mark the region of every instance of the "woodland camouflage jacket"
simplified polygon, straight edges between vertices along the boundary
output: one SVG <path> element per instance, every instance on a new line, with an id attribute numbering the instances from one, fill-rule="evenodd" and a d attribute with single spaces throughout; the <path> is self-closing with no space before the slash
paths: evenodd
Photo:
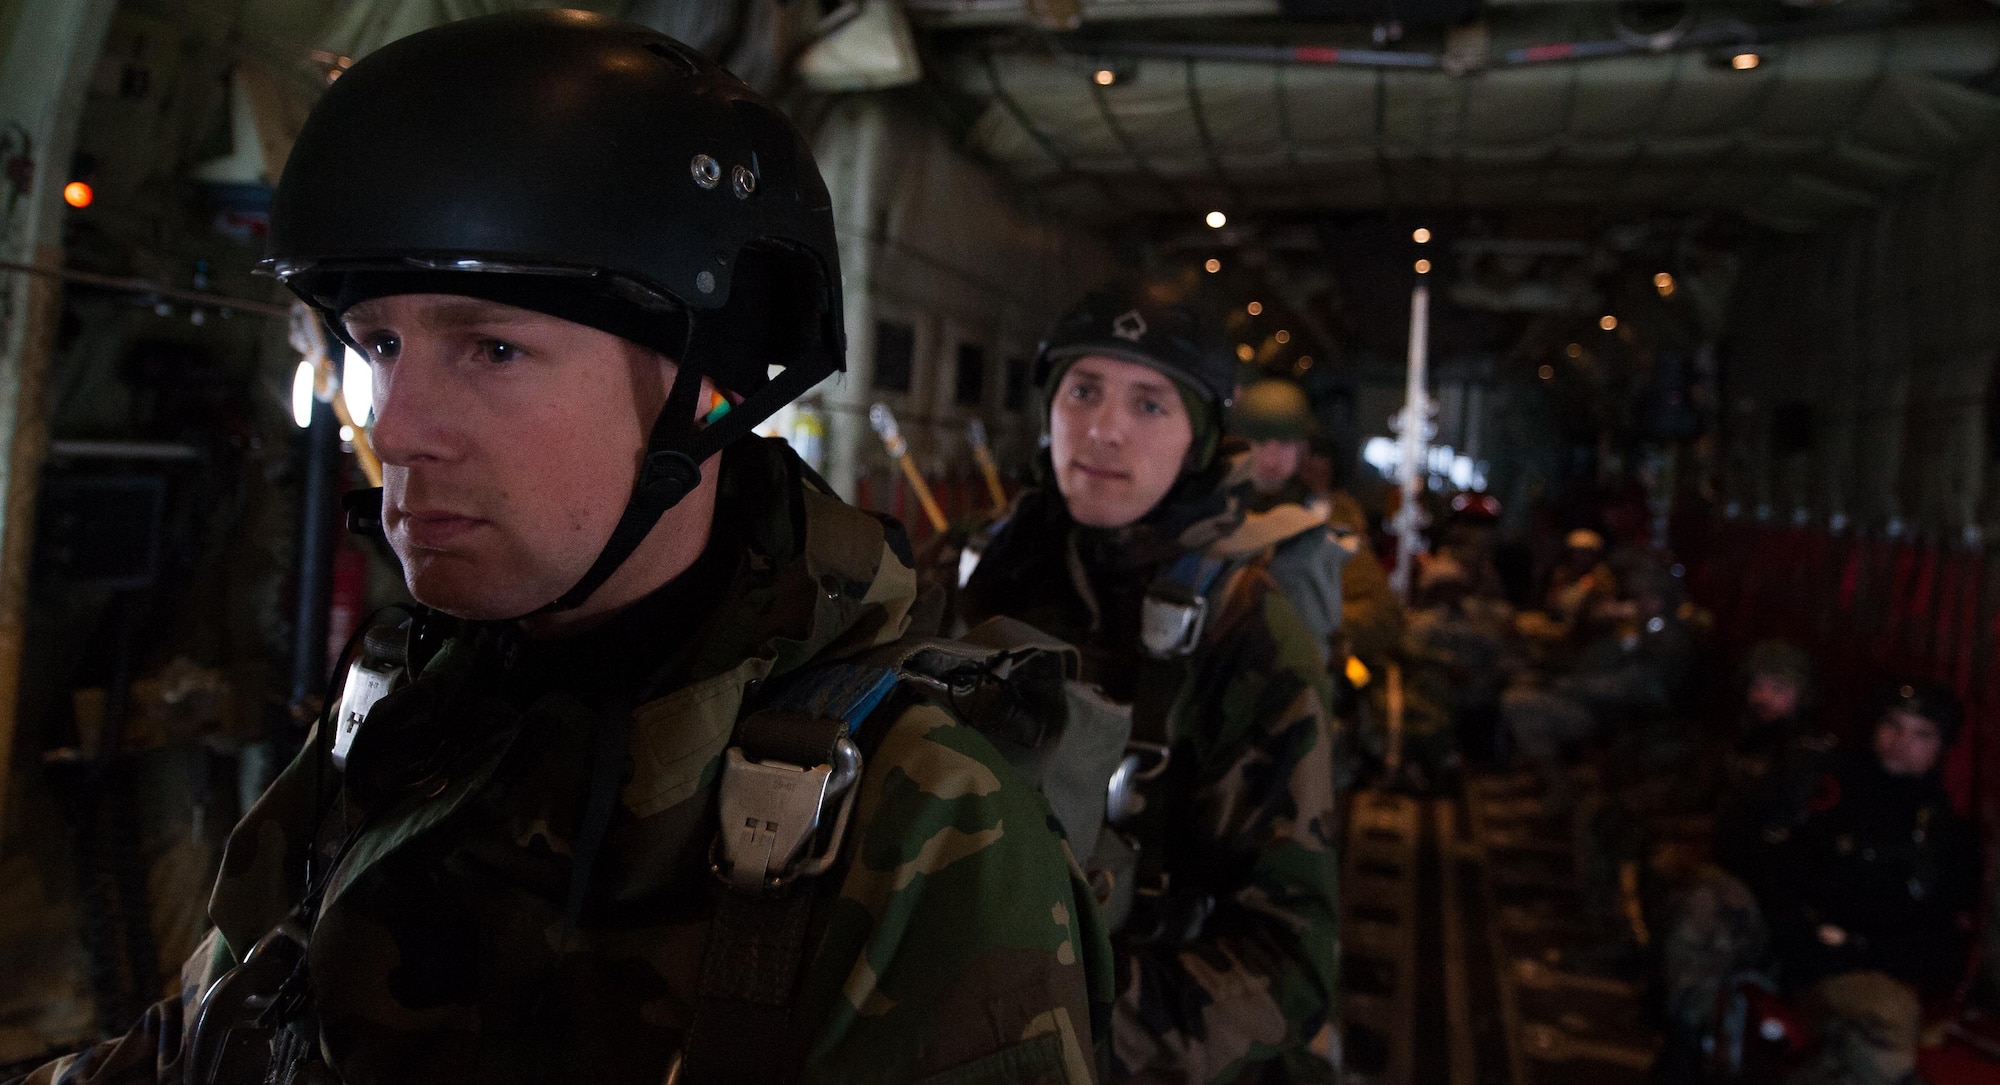
<path id="1" fill-rule="evenodd" d="M 1208 549 L 1241 521 L 1232 510 L 1155 540 L 1079 528 L 1062 511 L 1052 493 L 1026 494 L 990 545 L 960 599 L 966 621 L 1004 612 L 1071 642 L 1083 651 L 1085 676 L 1115 699 L 1135 703 L 1134 736 L 1163 732 L 1172 750 L 1166 782 L 1167 825 L 1149 845 L 1162 849 L 1170 896 L 1200 893 L 1214 908 L 1192 937 L 1140 938 L 1129 928 L 1112 935 L 1120 972 L 1112 1025 L 1113 1079 L 1136 1082 L 1260 1082 L 1333 1080 L 1331 1065 L 1308 1046 L 1325 1021 L 1337 1015 L 1339 944 L 1332 731 L 1325 671 L 1313 636 L 1271 582 L 1255 566 L 1235 565 L 1210 591 L 1209 631 L 1190 658 L 1172 663 L 1144 659 L 1139 643 L 1138 610 L 1147 586 L 1162 563 L 1190 549 Z"/>
<path id="2" fill-rule="evenodd" d="M 697 571 L 715 574 L 696 632 L 683 609 L 653 616 L 677 648 L 650 654 L 651 678 L 626 682 L 630 750 L 621 792 L 575 930 L 565 932 L 566 900 L 598 729 L 610 717 L 556 676 L 517 683 L 477 633 L 450 642 L 417 683 L 381 702 L 354 746 L 345 776 L 326 774 L 331 811 L 320 839 L 357 832 L 332 878 L 308 951 L 322 1049 L 343 1082 L 659 1082 L 686 1033 L 718 884 L 708 870 L 720 762 L 747 693 L 769 679 L 896 639 L 905 627 L 916 581 L 879 520 L 803 487 L 789 450 L 752 439 L 726 454 L 717 538 Z M 1083 1083 L 1092 1079 L 1093 1017 L 1111 997 L 1110 952 L 1048 809 L 977 731 L 902 693 L 870 720 L 869 756 L 846 844 L 813 914 L 795 1033 L 810 1037 L 803 1079 L 815 1082 Z M 32 1074 L 30 1082 L 117 1083 L 183 1080 L 183 1027 L 208 983 L 300 902 L 316 767 L 309 751 L 287 769 L 233 832 L 210 908 L 217 929 L 183 973 L 181 995 L 158 1004 L 130 1034 Z M 597 641 L 613 657 L 634 641 Z"/>

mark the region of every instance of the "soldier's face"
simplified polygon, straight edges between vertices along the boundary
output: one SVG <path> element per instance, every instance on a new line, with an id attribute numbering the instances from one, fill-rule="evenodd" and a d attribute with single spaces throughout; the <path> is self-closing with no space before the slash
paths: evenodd
<path id="1" fill-rule="evenodd" d="M 673 364 L 616 336 L 550 316 L 492 302 L 447 295 L 399 295 L 356 304 L 343 321 L 373 365 L 376 414 L 370 435 L 384 464 L 384 525 L 416 600 L 446 612 L 472 619 L 511 619 L 542 607 L 578 581 L 607 540 L 631 492 L 644 442 L 673 378 Z"/>
<path id="2" fill-rule="evenodd" d="M 1765 722 L 1773 722 L 1793 716 L 1798 710 L 1800 695 L 1799 686 L 1789 678 L 1759 673 L 1753 677 L 1746 693 L 1746 702 L 1753 715 Z"/>
<path id="3" fill-rule="evenodd" d="M 1110 528 L 1126 526 L 1141 519 L 1163 498 L 1180 474 L 1193 440 L 1192 421 L 1171 379 L 1143 365 L 1105 357 L 1087 356 L 1071 364 L 1059 382 L 1051 408 L 1051 452 L 1059 489 L 1072 517 L 1085 526 Z"/>
<path id="4" fill-rule="evenodd" d="M 1873 739 L 1874 751 L 1884 770 L 1892 775 L 1913 777 L 1925 775 L 1935 768 L 1943 752 L 1942 735 L 1935 723 L 1925 717 L 1900 709 L 1890 709 L 1877 723 Z"/>
<path id="5" fill-rule="evenodd" d="M 1285 439 L 1272 439 L 1251 442 L 1250 463 L 1253 485 L 1259 490 L 1266 493 L 1278 490 L 1299 473 L 1304 458 L 1307 442 L 1303 440 Z"/>

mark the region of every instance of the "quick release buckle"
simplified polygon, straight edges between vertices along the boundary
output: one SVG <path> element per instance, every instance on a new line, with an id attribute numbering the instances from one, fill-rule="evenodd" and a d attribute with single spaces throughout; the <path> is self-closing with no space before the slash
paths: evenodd
<path id="1" fill-rule="evenodd" d="M 1170 748 L 1161 745 L 1134 740 L 1127 743 L 1126 751 L 1107 782 L 1105 819 L 1114 827 L 1123 826 L 1144 811 L 1148 804 L 1144 790 L 1163 775 L 1171 758 Z"/>
<path id="2" fill-rule="evenodd" d="M 693 490 L 700 482 L 700 469 L 691 456 L 679 449 L 652 449 L 645 453 L 638 482 L 638 490 L 651 490 L 658 488 L 671 489 L 677 500 Z"/>
<path id="3" fill-rule="evenodd" d="M 843 736 L 835 745 L 831 762 L 808 767 L 775 760 L 753 760 L 740 745 L 727 749 L 719 789 L 720 830 L 710 854 L 712 872 L 729 886 L 742 892 L 779 890 L 800 877 L 818 876 L 831 867 L 857 794 L 863 756 L 851 740 Z M 820 829 L 830 823 L 830 831 L 822 836 Z"/>
<path id="4" fill-rule="evenodd" d="M 1147 653 L 1155 658 L 1167 659 L 1191 654 L 1199 642 L 1205 625 L 1207 611 L 1207 598 L 1190 593 L 1184 597 L 1173 597 L 1156 588 L 1143 598 L 1141 614 L 1141 642 Z"/>
<path id="5" fill-rule="evenodd" d="M 351 664 L 343 689 L 339 714 L 335 724 L 330 760 L 336 769 L 343 769 L 358 732 L 375 705 L 390 693 L 400 684 L 406 670 L 402 666 L 382 664 L 367 660 L 358 660 Z"/>

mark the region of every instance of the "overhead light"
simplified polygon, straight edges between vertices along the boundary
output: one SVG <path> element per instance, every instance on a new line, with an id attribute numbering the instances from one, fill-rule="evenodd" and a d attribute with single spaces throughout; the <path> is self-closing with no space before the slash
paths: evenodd
<path id="1" fill-rule="evenodd" d="M 1431 231 L 1426 228 L 1419 228 L 1415 230 L 1412 236 L 1415 243 L 1422 244 L 1428 243 L 1432 237 Z"/>
<path id="2" fill-rule="evenodd" d="M 1401 460 L 1400 447 L 1396 441 L 1384 436 L 1372 436 L 1364 443 L 1362 454 L 1362 459 L 1386 477 L 1390 475 Z"/>
<path id="3" fill-rule="evenodd" d="M 1572 359 L 1580 359 L 1584 353 L 1584 348 L 1578 343 L 1571 343 L 1566 347 L 1565 352 L 1568 357 Z"/>
<path id="4" fill-rule="evenodd" d="M 1608 332 L 1616 329 L 1619 323 L 1617 318 L 1613 315 L 1608 314 L 1600 318 L 1598 324 L 1601 329 Z"/>
<path id="5" fill-rule="evenodd" d="M 1210 227 L 1219 229 L 1226 225 L 1228 220 L 1226 214 L 1219 210 L 1209 211 L 1205 217 L 1206 224 Z"/>
<path id="6" fill-rule="evenodd" d="M 1204 266 L 1205 271 L 1212 274 L 1217 273 L 1221 270 L 1221 263 L 1219 259 L 1215 258 L 1210 258 L 1205 261 Z"/>
<path id="7" fill-rule="evenodd" d="M 1670 273 L 1660 272 L 1653 277 L 1653 282 L 1661 297 L 1671 297 L 1676 289 L 1676 281 Z"/>
<path id="8" fill-rule="evenodd" d="M 1254 358 L 1255 352 L 1253 347 L 1246 343 L 1238 344 L 1236 351 L 1237 357 L 1244 362 L 1249 362 Z"/>
<path id="9" fill-rule="evenodd" d="M 1264 311 L 1261 302 L 1253 300 L 1247 304 L 1246 309 L 1247 313 L 1252 316 L 1258 316 Z"/>
<path id="10" fill-rule="evenodd" d="M 1288 344 L 1291 340 L 1291 336 L 1288 330 L 1280 329 L 1274 333 L 1273 339 L 1280 345 Z"/>
<path id="11" fill-rule="evenodd" d="M 1296 368 L 1301 371 L 1310 369 L 1314 363 L 1314 359 L 1309 355 L 1302 355 L 1298 360 L 1296 364 Z"/>
<path id="12" fill-rule="evenodd" d="M 346 347 L 344 352 L 341 383 L 342 396 L 348 409 L 349 417 L 358 425 L 367 425 L 372 418 L 373 398 L 372 372 L 366 359 L 352 347 Z"/>
<path id="13" fill-rule="evenodd" d="M 1757 68 L 1762 62 L 1761 55 L 1753 51 L 1746 50 L 1733 54 L 1729 59 L 1729 63 L 1732 68 L 1739 71 L 1745 71 Z"/>
<path id="14" fill-rule="evenodd" d="M 71 181 L 63 188 L 63 196 L 66 203 L 71 207 L 80 209 L 90 206 L 94 199 L 94 191 L 91 185 L 82 181 Z"/>
<path id="15" fill-rule="evenodd" d="M 1537 373 L 1538 377 L 1545 381 L 1552 380 L 1555 372 L 1553 367 L 1547 364 L 1543 364 L 1538 368 Z"/>
<path id="16" fill-rule="evenodd" d="M 311 426 L 315 393 L 315 369 L 313 363 L 302 360 L 295 370 L 291 396 L 292 412 L 295 423 L 301 430 Z"/>
<path id="17" fill-rule="evenodd" d="M 1422 275 L 1428 274 L 1432 269 L 1432 263 L 1427 259 L 1420 259 L 1415 262 L 1415 270 L 1417 274 Z"/>
<path id="18" fill-rule="evenodd" d="M 1098 86 L 1111 86 L 1117 82 L 1117 75 L 1115 71 L 1109 68 L 1102 68 L 1095 71 L 1093 79 Z"/>

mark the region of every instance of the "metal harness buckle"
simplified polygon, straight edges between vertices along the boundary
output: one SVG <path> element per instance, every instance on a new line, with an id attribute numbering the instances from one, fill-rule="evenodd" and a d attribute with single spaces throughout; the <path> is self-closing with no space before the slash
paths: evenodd
<path id="1" fill-rule="evenodd" d="M 1143 597 L 1141 614 L 1141 639 L 1144 649 L 1154 658 L 1167 659 L 1190 654 L 1200 642 L 1207 614 L 1207 599 L 1199 594 L 1183 599 L 1171 598 L 1156 590 Z"/>
<path id="2" fill-rule="evenodd" d="M 352 663 L 344 686 L 339 714 L 336 722 L 330 758 L 335 768 L 344 769 L 348 755 L 361 728 L 375 705 L 403 683 L 406 667 L 362 659 Z"/>
<path id="3" fill-rule="evenodd" d="M 808 767 L 772 760 L 752 760 L 739 745 L 730 747 L 726 753 L 719 789 L 720 830 L 710 854 L 712 872 L 732 888 L 745 891 L 777 890 L 798 878 L 816 876 L 831 868 L 857 793 L 863 755 L 850 739 L 842 736 L 834 748 L 833 763 Z M 814 844 L 832 809 L 831 831 Z"/>
<path id="4" fill-rule="evenodd" d="M 1148 805 L 1144 790 L 1163 775 L 1171 758 L 1171 750 L 1166 746 L 1134 740 L 1128 742 L 1126 752 L 1108 780 L 1105 819 L 1113 826 L 1124 825 L 1146 809 Z"/>

